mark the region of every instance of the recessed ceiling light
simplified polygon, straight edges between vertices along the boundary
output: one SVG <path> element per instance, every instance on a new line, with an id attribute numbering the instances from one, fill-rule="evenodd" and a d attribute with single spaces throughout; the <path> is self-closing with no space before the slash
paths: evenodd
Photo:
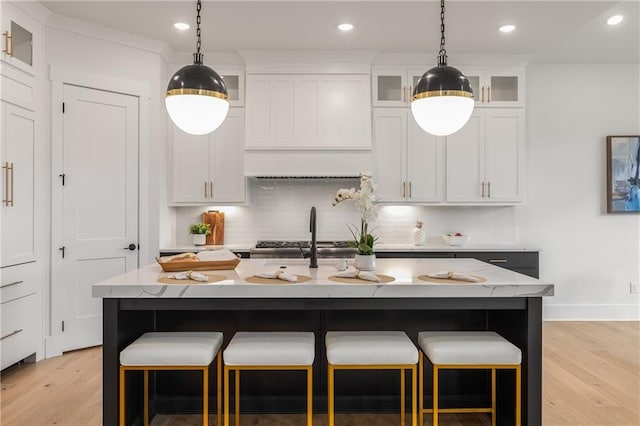
<path id="1" fill-rule="evenodd" d="M 499 28 L 499 32 L 500 31 L 504 33 L 508 33 L 514 31 L 516 28 L 516 26 L 512 25 L 508 24 L 510 25 L 504 25 Z"/>
<path id="2" fill-rule="evenodd" d="M 186 23 L 178 22 L 174 24 L 174 27 L 179 30 L 186 30 L 190 28 L 190 25 Z"/>
<path id="3" fill-rule="evenodd" d="M 338 29 L 344 32 L 346 32 L 351 31 L 354 27 L 352 24 L 348 23 L 343 23 L 339 25 L 338 24 Z"/>
<path id="4" fill-rule="evenodd" d="M 624 19 L 622 15 L 613 15 L 615 16 L 611 16 L 607 21 L 607 24 L 610 25 L 616 25 L 622 22 L 623 18 Z"/>

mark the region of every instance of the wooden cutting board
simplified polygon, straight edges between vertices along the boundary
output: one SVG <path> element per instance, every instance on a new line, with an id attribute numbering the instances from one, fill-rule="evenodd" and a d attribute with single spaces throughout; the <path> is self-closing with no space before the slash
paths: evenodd
<path id="1" fill-rule="evenodd" d="M 209 211 L 203 213 L 202 222 L 211 226 L 212 233 L 206 236 L 206 245 L 224 245 L 224 213 L 217 211 Z"/>

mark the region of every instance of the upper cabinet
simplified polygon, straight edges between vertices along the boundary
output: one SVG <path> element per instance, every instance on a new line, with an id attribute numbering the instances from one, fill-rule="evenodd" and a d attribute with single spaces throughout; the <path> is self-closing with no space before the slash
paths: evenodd
<path id="1" fill-rule="evenodd" d="M 186 134 L 172 124 L 172 204 L 177 205 L 192 205 L 218 203 L 236 203 L 245 202 L 244 152 L 244 110 L 240 108 L 231 108 L 225 120 L 219 128 L 207 135 L 198 136 Z"/>
<path id="2" fill-rule="evenodd" d="M 228 94 L 230 107 L 242 107 L 245 103 L 245 80 L 244 69 L 240 67 L 222 67 L 214 69 L 222 76 L 226 86 Z"/>
<path id="3" fill-rule="evenodd" d="M 251 74 L 247 76 L 246 115 L 246 150 L 346 150 L 371 149 L 370 75 L 366 74 Z"/>
<path id="4" fill-rule="evenodd" d="M 374 107 L 410 107 L 413 90 L 421 76 L 428 68 L 423 69 L 402 67 L 374 67 L 372 71 L 372 92 L 373 96 L 372 103 Z"/>
<path id="5" fill-rule="evenodd" d="M 477 107 L 524 107 L 524 69 L 520 67 L 515 67 L 500 69 L 478 69 L 462 67 L 460 69 L 470 81 Z"/>
<path id="6" fill-rule="evenodd" d="M 524 201 L 524 110 L 517 108 L 489 108 L 475 110 L 467 124 L 459 131 L 447 137 L 446 146 L 446 201 L 456 203 L 504 203 L 511 204 Z"/>
<path id="7" fill-rule="evenodd" d="M 2 30 L 2 53 L 0 57 L 2 61 L 31 74 L 36 74 L 35 70 L 40 68 L 39 60 L 42 58 L 36 53 L 41 51 L 42 35 L 42 27 L 36 21 L 16 7 L 6 2 L 2 2 L 0 6 L 2 16 L 1 20 Z"/>
<path id="8" fill-rule="evenodd" d="M 374 142 L 375 174 L 378 187 L 379 201 L 383 203 L 393 202 L 412 203 L 429 203 L 442 201 L 443 173 L 443 138 L 438 138 L 423 131 L 415 121 L 410 111 L 396 108 L 375 108 L 374 113 Z"/>

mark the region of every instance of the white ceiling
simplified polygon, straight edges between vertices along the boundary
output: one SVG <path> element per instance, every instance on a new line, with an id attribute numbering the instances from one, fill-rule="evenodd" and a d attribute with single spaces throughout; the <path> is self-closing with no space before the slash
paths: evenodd
<path id="1" fill-rule="evenodd" d="M 225 52 L 248 50 L 322 50 L 433 53 L 437 52 L 439 43 L 439 1 L 430 0 L 396 1 L 310 1 L 256 1 L 236 0 L 230 1 L 202 0 L 202 50 Z M 640 1 L 514 1 L 448 0 L 446 4 L 446 47 L 449 55 L 529 55 L 535 63 L 640 63 Z M 174 52 L 194 52 L 196 0 L 144 1 L 53 1 L 43 0 L 42 4 L 54 13 L 166 42 Z M 625 20 L 616 27 L 606 25 L 606 19 L 613 14 L 624 14 Z M 518 29 L 509 35 L 498 32 L 498 26 L 512 22 Z M 348 21 L 356 28 L 350 33 L 341 33 L 336 28 L 337 24 Z M 172 24 L 178 21 L 190 23 L 193 27 L 184 33 L 174 29 Z"/>

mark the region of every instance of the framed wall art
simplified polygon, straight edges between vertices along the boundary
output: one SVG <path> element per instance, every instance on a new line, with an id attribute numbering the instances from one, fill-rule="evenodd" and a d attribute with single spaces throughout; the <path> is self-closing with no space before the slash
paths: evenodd
<path id="1" fill-rule="evenodd" d="M 607 136 L 607 213 L 640 213 L 639 162 L 640 164 L 640 136 Z"/>

